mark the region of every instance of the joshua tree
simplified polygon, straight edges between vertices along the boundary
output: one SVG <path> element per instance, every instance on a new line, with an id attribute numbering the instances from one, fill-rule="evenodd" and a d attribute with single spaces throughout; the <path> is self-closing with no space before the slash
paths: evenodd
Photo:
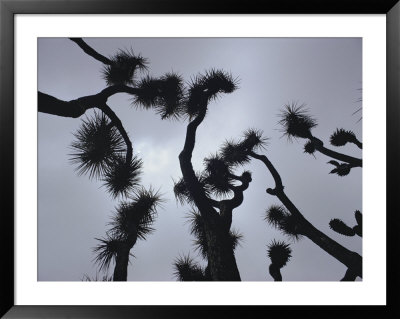
<path id="1" fill-rule="evenodd" d="M 348 175 L 351 169 L 355 167 L 362 167 L 362 160 L 357 158 L 334 151 L 325 147 L 322 141 L 311 134 L 311 129 L 317 126 L 317 121 L 310 116 L 305 108 L 304 104 L 299 106 L 295 104 L 287 104 L 282 112 L 280 121 L 279 122 L 283 127 L 284 134 L 290 139 L 293 138 L 299 138 L 308 139 L 308 142 L 304 146 L 304 153 L 313 154 L 317 151 L 333 159 L 327 163 L 334 165 L 335 167 L 330 173 L 342 176 Z M 338 129 L 331 135 L 330 140 L 331 144 L 335 146 L 342 146 L 348 143 L 356 144 L 358 148 L 362 149 L 362 144 L 355 136 L 354 132 L 342 129 Z M 344 163 L 340 163 L 335 160 L 337 160 Z"/>
<path id="2" fill-rule="evenodd" d="M 86 54 L 103 63 L 103 75 L 107 86 L 99 93 L 67 101 L 63 101 L 42 92 L 38 92 L 38 111 L 44 113 L 65 117 L 77 118 L 85 114 L 87 110 L 94 109 L 94 115 L 83 120 L 81 126 L 74 135 L 76 140 L 71 143 L 71 160 L 79 174 L 88 174 L 90 178 L 100 179 L 112 197 L 122 196 L 131 200 L 118 205 L 117 212 L 111 223 L 112 227 L 107 233 L 105 238 L 99 239 L 100 243 L 94 250 L 97 254 L 96 260 L 100 265 L 100 269 L 107 270 L 112 259 L 116 260 L 113 281 L 126 280 L 130 249 L 134 246 L 138 238 L 142 239 L 153 230 L 150 226 L 155 216 L 156 207 L 160 202 L 160 195 L 156 192 L 139 187 L 142 162 L 138 157 L 133 155 L 132 143 L 121 121 L 107 103 L 108 98 L 117 93 L 128 93 L 132 98 L 132 104 L 138 107 L 155 109 L 162 119 L 178 116 L 183 97 L 183 86 L 181 78 L 177 74 L 169 73 L 157 79 L 149 76 L 138 79 L 138 72 L 147 70 L 148 63 L 146 59 L 129 51 L 120 51 L 112 57 L 107 58 L 96 51 L 80 38 L 71 38 Z"/>
<path id="3" fill-rule="evenodd" d="M 107 58 L 96 51 L 80 38 L 71 38 L 86 54 L 103 63 L 103 74 L 107 87 L 97 94 L 81 97 L 68 101 L 63 101 L 42 92 L 38 91 L 38 111 L 44 113 L 65 117 L 79 118 L 89 109 L 99 109 L 100 114 L 96 113 L 93 119 L 84 120 L 81 128 L 75 135 L 77 141 L 72 144 L 72 162 L 78 165 L 77 169 L 80 174 L 89 173 L 90 178 L 101 178 L 110 193 L 115 197 L 122 195 L 126 196 L 136 187 L 141 166 L 141 161 L 133 155 L 132 143 L 120 119 L 107 104 L 108 98 L 117 93 L 128 93 L 132 98 L 132 104 L 138 107 L 151 108 L 155 109 L 163 119 L 178 116 L 183 97 L 183 86 L 182 79 L 177 74 L 169 73 L 157 79 L 147 76 L 138 80 L 138 72 L 147 70 L 148 62 L 145 58 L 130 51 L 120 51 L 111 58 Z"/>
<path id="4" fill-rule="evenodd" d="M 95 260 L 100 266 L 100 270 L 108 271 L 111 261 L 114 260 L 115 264 L 114 272 L 112 277 L 114 281 L 127 281 L 127 270 L 129 261 L 130 251 L 136 243 L 137 239 L 146 239 L 146 236 L 154 230 L 151 226 L 155 219 L 157 206 L 162 202 L 160 195 L 152 190 L 146 190 L 142 188 L 131 197 L 129 202 L 122 202 L 116 210 L 116 214 L 114 215 L 110 224 L 111 228 L 107 233 L 106 238 L 97 239 L 101 243 L 93 249 L 97 255 Z"/>
<path id="5" fill-rule="evenodd" d="M 291 258 L 291 250 L 290 245 L 282 241 L 273 240 L 268 246 L 268 256 L 271 260 L 271 264 L 269 267 L 269 271 L 270 275 L 274 278 L 274 281 L 282 281 L 282 277 L 280 269 L 284 267 Z"/>
<path id="6" fill-rule="evenodd" d="M 189 117 L 190 121 L 187 128 L 184 146 L 179 156 L 180 165 L 183 177 L 182 181 L 178 182 L 178 187 L 182 186 L 183 191 L 178 191 L 188 198 L 197 208 L 202 219 L 207 247 L 207 257 L 211 280 L 219 281 L 239 281 L 240 277 L 234 254 L 229 230 L 232 222 L 232 211 L 243 202 L 243 191 L 247 189 L 251 180 L 251 174 L 245 171 L 241 176 L 233 175 L 232 169 L 236 164 L 224 161 L 218 154 L 205 160 L 206 167 L 205 174 L 196 174 L 193 168 L 191 160 L 195 142 L 197 129 L 204 119 L 208 110 L 209 105 L 220 93 L 232 93 L 237 87 L 236 82 L 231 75 L 219 70 L 211 70 L 205 74 L 197 76 L 189 86 L 187 100 L 185 104 L 184 113 Z M 232 192 L 234 196 L 230 199 L 216 200 L 211 197 L 213 193 L 218 196 Z M 239 181 L 240 185 L 236 186 L 232 183 Z"/>
<path id="7" fill-rule="evenodd" d="M 305 236 L 312 240 L 316 244 L 343 264 L 356 276 L 362 276 L 362 259 L 360 255 L 347 249 L 332 239 L 316 228 L 303 216 L 299 210 L 287 196 L 284 191 L 282 180 L 280 175 L 266 155 L 256 153 L 252 145 L 258 145 L 259 141 L 263 140 L 261 131 L 251 130 L 252 134 L 246 133 L 244 137 L 241 141 L 227 141 L 221 149 L 221 153 L 224 160 L 229 163 L 236 163 L 240 164 L 249 162 L 252 159 L 256 159 L 264 163 L 274 179 L 275 183 L 275 188 L 269 188 L 265 191 L 271 195 L 276 196 L 284 206 L 273 205 L 268 209 L 266 218 L 269 223 L 296 239 Z"/>

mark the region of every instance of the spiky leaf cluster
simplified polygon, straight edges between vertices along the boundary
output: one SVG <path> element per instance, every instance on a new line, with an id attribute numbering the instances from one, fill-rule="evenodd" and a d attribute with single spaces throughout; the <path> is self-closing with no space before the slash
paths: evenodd
<path id="1" fill-rule="evenodd" d="M 276 205 L 272 205 L 266 212 L 266 219 L 269 224 L 282 231 L 286 235 L 296 240 L 298 240 L 302 236 L 301 231 L 301 225 L 300 221 L 296 217 L 292 215 L 282 206 Z"/>
<path id="2" fill-rule="evenodd" d="M 346 163 L 340 163 L 334 160 L 332 160 L 327 163 L 335 166 L 335 168 L 329 172 L 331 173 L 329 174 L 336 174 L 339 176 L 347 176 L 350 172 L 352 167 L 350 164 Z"/>
<path id="3" fill-rule="evenodd" d="M 112 63 L 110 65 L 106 65 L 103 70 L 103 77 L 106 81 L 108 86 L 122 84 L 126 85 L 130 85 L 134 84 L 135 80 L 134 81 L 136 70 L 147 70 L 147 60 L 139 55 L 135 55 L 132 51 L 128 51 L 120 50 L 115 56 L 110 59 Z"/>
<path id="4" fill-rule="evenodd" d="M 357 224 L 351 228 L 341 220 L 339 219 L 332 219 L 329 224 L 330 228 L 336 232 L 343 235 L 348 236 L 353 236 L 357 235 L 361 237 L 362 237 L 362 215 L 360 211 L 356 209 L 355 213 L 355 217 Z"/>
<path id="5" fill-rule="evenodd" d="M 310 140 L 310 141 L 307 142 L 304 146 L 304 153 L 313 154 L 315 153 L 316 149 L 314 142 Z"/>
<path id="6" fill-rule="evenodd" d="M 162 200 L 159 194 L 151 189 L 149 190 L 142 188 L 134 193 L 129 202 L 123 202 L 118 206 L 110 224 L 112 227 L 109 232 L 115 237 L 124 240 L 131 240 L 136 238 L 143 239 L 154 230 L 151 226 L 154 222 L 157 212 L 157 207 L 161 204 Z"/>
<path id="7" fill-rule="evenodd" d="M 174 262 L 174 266 L 175 270 L 174 275 L 179 281 L 206 281 L 205 270 L 198 264 L 188 255 L 186 256 L 181 256 L 177 258 Z"/>
<path id="8" fill-rule="evenodd" d="M 174 193 L 175 197 L 180 204 L 182 205 L 186 203 L 190 204 L 194 204 L 194 201 L 185 183 L 183 178 L 181 178 L 176 181 L 174 181 Z M 197 173 L 196 175 L 197 179 L 201 186 L 204 191 L 205 191 L 206 195 L 209 195 L 210 191 L 209 186 L 206 182 L 206 177 L 204 173 Z"/>
<path id="9" fill-rule="evenodd" d="M 110 164 L 104 174 L 103 181 L 105 186 L 110 193 L 114 198 L 120 195 L 127 196 L 131 192 L 139 185 L 140 177 L 141 173 L 142 163 L 141 159 L 135 156 L 128 163 L 123 156 L 119 156 L 114 158 L 113 162 Z"/>
<path id="10" fill-rule="evenodd" d="M 238 142 L 232 141 L 226 141 L 222 147 L 220 151 L 221 156 L 225 162 L 231 165 L 242 165 L 246 164 L 251 161 L 249 154 L 257 149 L 264 148 L 268 139 L 263 137 L 263 132 L 259 130 L 255 129 L 250 129 L 245 132 L 242 140 Z"/>
<path id="11" fill-rule="evenodd" d="M 142 79 L 139 83 L 137 87 L 139 89 L 133 100 L 134 104 L 146 108 L 154 108 L 161 117 L 163 119 L 173 117 L 179 117 L 183 111 L 183 106 L 185 94 L 183 84 L 183 80 L 181 76 L 175 73 L 168 73 L 161 77 L 162 78 L 155 79 L 149 76 Z"/>
<path id="12" fill-rule="evenodd" d="M 268 246 L 268 251 L 267 249 L 268 256 L 271 260 L 272 264 L 273 264 L 280 268 L 284 267 L 290 259 L 291 257 L 291 250 L 290 245 L 282 241 L 277 241 L 274 239 Z"/>
<path id="13" fill-rule="evenodd" d="M 281 119 L 278 123 L 283 127 L 283 131 L 285 135 L 289 138 L 293 137 L 296 138 L 309 138 L 312 136 L 311 129 L 318 125 L 317 124 L 316 120 L 311 117 L 306 109 L 304 104 L 300 105 L 294 103 L 285 105 L 283 110 L 280 115 Z"/>
<path id="14" fill-rule="evenodd" d="M 223 196 L 228 194 L 231 192 L 232 184 L 232 180 L 231 176 L 232 172 L 231 169 L 232 167 L 223 160 L 222 157 L 217 154 L 204 159 L 205 171 L 205 182 L 209 187 L 211 191 L 217 196 Z"/>
<path id="15" fill-rule="evenodd" d="M 218 69 L 212 69 L 204 74 L 200 74 L 193 79 L 189 85 L 187 100 L 185 106 L 185 114 L 191 118 L 197 115 L 202 110 L 207 107 L 208 103 L 212 100 L 217 98 L 222 93 L 231 93 L 237 89 L 237 80 L 233 78 L 231 74 Z"/>
<path id="16" fill-rule="evenodd" d="M 343 146 L 348 143 L 356 143 L 357 141 L 357 139 L 354 133 L 355 132 L 345 130 L 343 129 L 338 129 L 331 135 L 330 139 L 330 143 L 335 146 Z"/>
<path id="17" fill-rule="evenodd" d="M 127 150 L 123 139 L 118 130 L 114 127 L 103 113 L 94 112 L 93 117 L 88 117 L 82 121 L 80 128 L 73 134 L 76 140 L 72 142 L 71 147 L 74 152 L 69 155 L 71 156 L 70 161 L 74 164 L 78 165 L 76 169 L 79 174 L 89 174 L 89 178 L 99 178 L 108 168 L 117 156 L 118 156 Z"/>
<path id="18" fill-rule="evenodd" d="M 355 234 L 355 233 L 354 229 L 350 227 L 341 220 L 339 219 L 332 219 L 329 223 L 330 228 L 336 232 L 343 235 L 348 236 L 354 236 Z"/>
<path id="19" fill-rule="evenodd" d="M 112 237 L 107 234 L 106 238 L 96 238 L 100 243 L 92 250 L 96 255 L 94 261 L 99 265 L 99 269 L 107 272 L 109 268 L 111 261 L 113 260 L 115 261 L 116 256 L 122 244 L 121 240 Z"/>
<path id="20" fill-rule="evenodd" d="M 96 273 L 95 277 L 91 277 L 85 273 L 82 279 L 82 281 L 89 281 L 87 282 L 96 281 L 113 281 L 113 277 L 112 276 L 104 275 L 101 277 L 98 276 L 100 275 Z"/>

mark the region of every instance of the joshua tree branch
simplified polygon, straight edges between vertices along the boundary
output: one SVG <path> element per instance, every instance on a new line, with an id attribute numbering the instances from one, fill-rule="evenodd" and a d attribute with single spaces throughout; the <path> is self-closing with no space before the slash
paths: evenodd
<path id="1" fill-rule="evenodd" d="M 132 149 L 132 144 L 127 133 L 124 128 L 122 124 L 122 123 L 118 117 L 109 106 L 105 103 L 102 105 L 98 107 L 108 116 L 111 121 L 111 125 L 112 124 L 117 128 L 124 140 L 127 148 L 126 159 L 126 163 L 130 163 L 131 162 L 133 150 Z"/>
<path id="2" fill-rule="evenodd" d="M 355 281 L 357 276 L 358 275 L 354 273 L 351 269 L 347 269 L 347 270 L 344 277 L 340 280 L 343 281 Z"/>
<path id="3" fill-rule="evenodd" d="M 89 46 L 82 38 L 70 38 L 70 40 L 76 43 L 83 51 L 97 60 L 105 64 L 110 65 L 112 64 L 112 61 L 106 57 L 102 55 Z"/>
<path id="4" fill-rule="evenodd" d="M 123 85 L 114 85 L 106 88 L 97 94 L 81 97 L 77 99 L 68 101 L 60 100 L 52 96 L 38 91 L 38 111 L 44 113 L 65 117 L 77 118 L 84 114 L 88 109 L 97 108 L 101 105 L 107 102 L 109 97 L 117 93 L 126 93 L 134 95 L 138 93 L 139 89 Z"/>
<path id="5" fill-rule="evenodd" d="M 362 149 L 362 142 L 361 142 L 357 139 L 353 142 L 358 148 Z"/>
<path id="6" fill-rule="evenodd" d="M 254 152 L 250 152 L 250 156 L 261 161 L 266 165 L 273 177 L 276 185 L 275 186 L 275 190 L 271 190 L 271 191 L 275 191 L 282 190 L 283 192 L 284 187 L 282 183 L 282 180 L 279 173 L 277 171 L 273 165 L 265 155 L 260 155 Z"/>
<path id="7" fill-rule="evenodd" d="M 315 137 L 311 137 L 310 140 L 314 143 L 315 147 L 315 149 L 319 151 L 321 153 L 327 156 L 349 164 L 353 167 L 362 167 L 362 159 L 360 159 L 340 153 L 334 151 L 327 148 L 323 146 L 323 142 L 317 138 Z"/>
<path id="8" fill-rule="evenodd" d="M 299 225 L 299 234 L 306 236 L 321 248 L 348 267 L 357 276 L 362 277 L 362 257 L 358 254 L 349 250 L 338 243 L 313 226 L 301 213 L 286 195 L 283 189 L 281 177 L 273 165 L 265 155 L 259 155 L 251 151 L 251 156 L 262 161 L 267 167 L 271 173 L 275 181 L 276 185 L 275 189 L 268 188 L 267 193 L 276 196 L 288 210 L 297 220 Z"/>
<path id="9" fill-rule="evenodd" d="M 180 166 L 185 183 L 196 205 L 199 209 L 202 214 L 207 214 L 212 212 L 216 213 L 210 200 L 206 195 L 205 192 L 197 178 L 195 173 L 191 162 L 192 154 L 194 148 L 197 128 L 201 124 L 205 117 L 207 108 L 205 103 L 204 106 L 196 117 L 188 124 L 187 129 L 185 141 L 183 149 L 179 155 Z"/>

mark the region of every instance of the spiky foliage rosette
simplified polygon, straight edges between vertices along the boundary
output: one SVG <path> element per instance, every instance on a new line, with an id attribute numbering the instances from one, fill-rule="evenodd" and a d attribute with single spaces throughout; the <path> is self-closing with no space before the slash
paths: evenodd
<path id="1" fill-rule="evenodd" d="M 249 129 L 244 132 L 243 140 L 236 142 L 231 140 L 224 143 L 220 150 L 221 158 L 227 163 L 231 165 L 243 165 L 248 163 L 251 159 L 249 155 L 250 153 L 259 149 L 264 149 L 267 143 L 267 138 L 263 137 L 263 133 L 261 130 L 253 129 Z"/>
<path id="2" fill-rule="evenodd" d="M 308 114 L 308 110 L 306 109 L 304 104 L 298 106 L 295 102 L 284 106 L 284 110 L 280 114 L 281 119 L 278 123 L 283 127 L 283 131 L 285 135 L 289 138 L 309 138 L 312 136 L 311 129 L 317 126 L 317 121 Z"/>
<path id="3" fill-rule="evenodd" d="M 134 193 L 129 202 L 123 202 L 116 208 L 116 214 L 112 217 L 110 233 L 115 237 L 124 240 L 136 240 L 136 238 L 145 239 L 147 235 L 155 230 L 150 226 L 153 224 L 157 214 L 157 207 L 161 204 L 162 200 L 160 194 L 151 189 L 148 190 L 141 188 Z"/>
<path id="4" fill-rule="evenodd" d="M 316 149 L 315 145 L 313 141 L 308 141 L 304 146 L 304 153 L 313 154 L 315 153 Z"/>
<path id="5" fill-rule="evenodd" d="M 182 177 L 176 181 L 174 179 L 174 194 L 177 201 L 182 205 L 186 203 L 190 204 L 194 204 L 194 201 Z M 203 173 L 196 173 L 197 180 L 198 180 L 201 186 L 205 192 L 206 196 L 209 196 L 210 192 L 210 187 L 206 183 L 206 175 Z"/>
<path id="6" fill-rule="evenodd" d="M 142 160 L 135 156 L 128 163 L 123 156 L 119 156 L 115 158 L 111 164 L 110 164 L 105 172 L 103 180 L 105 186 L 111 195 L 115 198 L 120 195 L 128 196 L 129 192 L 133 191 L 139 184 L 141 172 L 142 164 Z"/>
<path id="7" fill-rule="evenodd" d="M 343 235 L 348 236 L 354 236 L 355 234 L 355 233 L 354 229 L 350 227 L 341 220 L 339 219 L 332 219 L 329 223 L 330 228 L 336 232 Z"/>
<path id="8" fill-rule="evenodd" d="M 357 139 L 353 131 L 347 131 L 343 129 L 338 129 L 331 135 L 330 139 L 330 143 L 335 146 L 343 146 L 348 143 L 356 143 L 357 141 Z"/>
<path id="9" fill-rule="evenodd" d="M 134 84 L 134 80 L 135 74 L 137 70 L 147 70 L 147 60 L 139 55 L 135 55 L 132 50 L 128 51 L 120 50 L 115 56 L 110 59 L 112 63 L 110 65 L 106 65 L 103 70 L 103 76 L 109 86 L 122 84 L 126 85 L 130 85 Z"/>
<path id="10" fill-rule="evenodd" d="M 103 113 L 95 112 L 94 113 L 93 117 L 88 117 L 82 121 L 80 128 L 73 134 L 76 140 L 71 143 L 71 149 L 74 151 L 69 155 L 71 156 L 70 161 L 77 166 L 76 170 L 80 175 L 88 173 L 90 178 L 99 178 L 108 168 L 116 156 L 126 151 L 126 146 L 123 139 L 118 130 L 114 127 Z"/>
<path id="11" fill-rule="evenodd" d="M 121 240 L 107 235 L 106 238 L 94 238 L 100 242 L 97 246 L 93 248 L 93 252 L 97 255 L 94 260 L 99 266 L 99 269 L 107 272 L 109 268 L 111 261 L 113 260 L 115 261 L 116 256 L 122 244 Z"/>
<path id="12" fill-rule="evenodd" d="M 300 222 L 296 217 L 292 215 L 282 206 L 276 205 L 272 205 L 266 212 L 266 216 L 265 218 L 269 224 L 280 230 L 284 234 L 295 240 L 299 240 L 302 236 L 301 231 L 301 226 Z"/>
<path id="13" fill-rule="evenodd" d="M 276 241 L 275 239 L 268 245 L 267 254 L 268 252 L 268 256 L 271 260 L 271 263 L 279 267 L 280 268 L 284 267 L 290 259 L 291 257 L 291 250 L 290 245 L 282 241 Z"/>
<path id="14" fill-rule="evenodd" d="M 148 76 L 142 79 L 138 84 L 137 88 L 139 89 L 133 100 L 134 105 L 140 106 L 146 108 L 154 108 L 161 117 L 162 119 L 174 117 L 177 118 L 182 114 L 184 98 L 185 94 L 183 84 L 183 80 L 180 75 L 170 72 L 158 79 Z"/>
<path id="15" fill-rule="evenodd" d="M 196 210 L 192 210 L 187 217 L 191 227 L 190 230 L 191 234 L 195 237 L 194 243 L 195 249 L 200 253 L 203 258 L 207 259 L 208 249 L 208 242 L 206 236 L 204 221 L 200 213 Z M 229 239 L 232 250 L 235 250 L 240 243 L 244 236 L 237 231 L 236 229 L 229 231 Z"/>
<path id="16" fill-rule="evenodd" d="M 330 171 L 330 174 L 336 174 L 339 176 L 347 176 L 350 172 L 352 167 L 350 164 L 346 163 L 340 163 L 334 160 L 332 160 L 327 163 L 336 166 L 334 167 L 337 167 Z"/>
<path id="17" fill-rule="evenodd" d="M 211 69 L 204 74 L 200 74 L 190 80 L 185 109 L 185 113 L 189 118 L 193 118 L 204 108 L 206 108 L 208 103 L 212 100 L 217 98 L 222 93 L 231 93 L 237 89 L 238 80 L 232 77 L 230 73 L 215 69 Z"/>
<path id="18" fill-rule="evenodd" d="M 232 184 L 231 185 L 232 180 L 231 176 L 232 172 L 231 169 L 231 165 L 227 164 L 217 153 L 205 159 L 204 162 L 206 176 L 205 181 L 209 186 L 211 191 L 217 196 L 223 196 L 228 194 L 231 192 Z"/>
<path id="19" fill-rule="evenodd" d="M 205 270 L 198 264 L 194 261 L 195 260 L 188 255 L 186 256 L 181 256 L 177 258 L 174 262 L 174 269 L 175 267 L 174 276 L 180 281 L 205 281 Z"/>

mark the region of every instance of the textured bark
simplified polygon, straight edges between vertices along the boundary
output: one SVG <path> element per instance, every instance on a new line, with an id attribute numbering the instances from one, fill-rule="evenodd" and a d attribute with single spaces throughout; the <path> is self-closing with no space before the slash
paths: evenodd
<path id="1" fill-rule="evenodd" d="M 208 247 L 207 255 L 211 278 L 214 281 L 239 281 L 241 280 L 231 243 L 229 233 L 220 225 L 207 221 L 205 224 Z"/>
<path id="2" fill-rule="evenodd" d="M 127 243 L 123 243 L 120 248 L 117 254 L 115 262 L 115 266 L 114 270 L 113 281 L 127 281 L 127 269 L 129 261 L 129 253 L 130 249 Z"/>

